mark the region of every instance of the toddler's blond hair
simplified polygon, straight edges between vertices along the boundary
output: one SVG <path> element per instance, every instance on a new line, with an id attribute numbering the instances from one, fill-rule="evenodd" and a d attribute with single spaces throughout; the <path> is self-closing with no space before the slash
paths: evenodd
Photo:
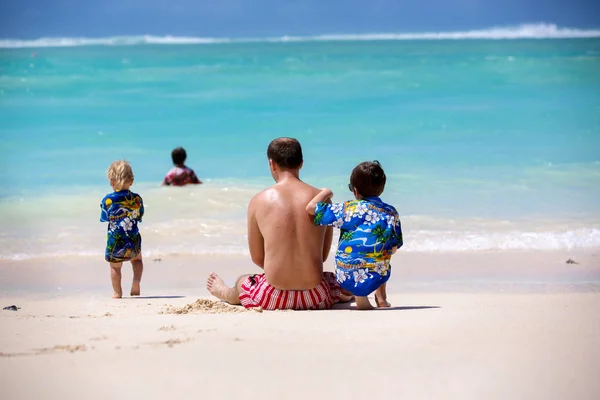
<path id="1" fill-rule="evenodd" d="M 132 169 L 128 161 L 123 160 L 119 160 L 113 162 L 108 169 L 107 176 L 116 191 L 119 191 L 126 187 L 129 188 L 133 183 L 134 179 L 134 175 Z"/>

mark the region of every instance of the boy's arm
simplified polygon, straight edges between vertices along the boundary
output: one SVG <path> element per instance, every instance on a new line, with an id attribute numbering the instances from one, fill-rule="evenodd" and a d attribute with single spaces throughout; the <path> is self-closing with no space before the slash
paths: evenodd
<path id="1" fill-rule="evenodd" d="M 143 199 L 140 197 L 139 196 L 140 202 L 140 206 L 138 220 L 140 222 L 142 222 L 142 218 L 144 214 L 144 210 Z"/>
<path id="2" fill-rule="evenodd" d="M 105 205 L 106 197 L 103 199 L 102 200 L 100 206 L 101 209 L 100 222 L 109 222 L 107 210 Z"/>
<path id="3" fill-rule="evenodd" d="M 333 194 L 331 190 L 327 188 L 323 188 L 306 206 L 306 210 L 309 215 L 315 215 L 315 209 L 318 203 L 327 201 L 333 197 Z"/>
<path id="4" fill-rule="evenodd" d="M 195 184 L 202 184 L 202 180 L 201 182 L 193 170 L 191 170 L 192 178 L 192 183 Z"/>

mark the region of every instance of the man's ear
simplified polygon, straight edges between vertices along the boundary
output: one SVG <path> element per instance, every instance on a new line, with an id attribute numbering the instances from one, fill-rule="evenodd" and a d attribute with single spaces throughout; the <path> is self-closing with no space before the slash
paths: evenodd
<path id="1" fill-rule="evenodd" d="M 275 169 L 275 164 L 272 159 L 267 160 L 269 161 L 269 167 L 271 171 L 274 171 Z"/>
<path id="2" fill-rule="evenodd" d="M 299 171 L 303 166 L 303 161 L 302 161 L 299 166 L 298 169 Z"/>

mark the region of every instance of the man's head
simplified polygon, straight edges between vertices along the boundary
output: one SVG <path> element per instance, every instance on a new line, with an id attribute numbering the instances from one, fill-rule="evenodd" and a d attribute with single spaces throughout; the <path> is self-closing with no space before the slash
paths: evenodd
<path id="1" fill-rule="evenodd" d="M 113 189 L 116 191 L 124 190 L 128 190 L 133 183 L 134 179 L 134 175 L 132 169 L 130 165 L 127 161 L 123 160 L 119 160 L 112 163 L 109 168 L 107 172 L 107 176 Z"/>
<path id="2" fill-rule="evenodd" d="M 279 172 L 284 171 L 289 171 L 297 173 L 301 169 L 303 162 L 303 156 L 301 146 L 297 139 L 292 138 L 282 137 L 273 140 L 269 145 L 267 151 L 271 173 L 274 179 L 277 181 Z"/>
<path id="3" fill-rule="evenodd" d="M 181 147 L 178 147 L 172 151 L 172 157 L 173 163 L 177 166 L 183 166 L 187 157 L 187 155 L 185 149 Z"/>
<path id="4" fill-rule="evenodd" d="M 384 190 L 386 182 L 386 176 L 379 162 L 377 161 L 359 163 L 353 170 L 350 177 L 350 190 L 362 197 L 369 197 L 378 196 L 382 194 Z"/>

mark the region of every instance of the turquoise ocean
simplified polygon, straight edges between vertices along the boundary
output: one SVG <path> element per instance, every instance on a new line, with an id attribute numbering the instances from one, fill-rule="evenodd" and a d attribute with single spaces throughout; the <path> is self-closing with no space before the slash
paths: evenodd
<path id="1" fill-rule="evenodd" d="M 145 255 L 190 254 L 247 254 L 245 213 L 250 196 L 271 184 L 265 150 L 271 139 L 287 135 L 301 140 L 305 161 L 300 177 L 316 187 L 332 187 L 335 202 L 351 198 L 347 186 L 351 169 L 361 161 L 378 159 L 389 177 L 382 199 L 396 206 L 402 218 L 406 251 L 558 250 L 600 248 L 600 31 L 551 30 L 554 34 L 523 34 L 523 30 L 472 33 L 294 37 L 237 40 L 229 39 L 150 37 L 79 39 L 0 40 L 0 143 L 2 151 L 0 174 L 0 259 L 85 255 L 103 257 L 106 227 L 99 222 L 99 201 L 110 189 L 105 175 L 108 165 L 117 158 L 130 160 L 136 177 L 132 189 L 143 197 L 147 211 L 141 227 Z M 180 145 L 188 151 L 188 164 L 206 184 L 181 188 L 160 187 L 161 179 L 171 166 L 170 151 Z"/>

